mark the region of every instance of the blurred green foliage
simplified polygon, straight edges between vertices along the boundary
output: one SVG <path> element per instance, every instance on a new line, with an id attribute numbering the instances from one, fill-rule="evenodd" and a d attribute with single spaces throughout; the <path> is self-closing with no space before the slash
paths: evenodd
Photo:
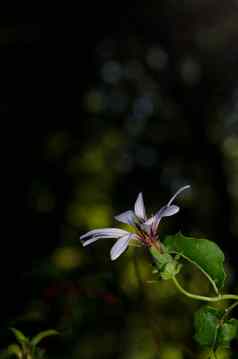
<path id="1" fill-rule="evenodd" d="M 8 347 L 1 355 L 1 358 L 17 357 L 19 359 L 40 359 L 45 357 L 45 355 L 44 351 L 39 348 L 38 346 L 41 341 L 45 338 L 49 337 L 50 336 L 54 336 L 59 334 L 57 331 L 53 330 L 47 330 L 40 332 L 36 335 L 30 339 L 25 336 L 22 332 L 17 329 L 13 328 L 10 329 L 13 333 L 15 337 L 17 343 L 11 344 Z"/>

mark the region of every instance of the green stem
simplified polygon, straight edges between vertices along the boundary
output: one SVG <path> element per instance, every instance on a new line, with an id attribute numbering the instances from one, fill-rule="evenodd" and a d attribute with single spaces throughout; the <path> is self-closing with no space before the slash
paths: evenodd
<path id="1" fill-rule="evenodd" d="M 169 253 L 173 253 L 178 255 L 186 260 L 191 263 L 198 268 L 209 281 L 211 284 L 214 290 L 217 295 L 219 294 L 219 291 L 217 287 L 215 282 L 214 281 L 206 271 L 199 265 L 194 261 L 188 257 L 183 254 L 176 251 L 172 251 Z"/>
<path id="2" fill-rule="evenodd" d="M 230 313 L 238 304 L 238 301 L 234 303 L 227 308 L 226 308 L 224 313 L 221 319 L 221 320 L 223 323 L 225 319 Z"/>
<path id="3" fill-rule="evenodd" d="M 198 295 L 191 293 L 185 290 L 180 284 L 177 280 L 175 276 L 173 276 L 172 279 L 175 285 L 180 292 L 186 296 L 193 299 L 202 301 L 211 302 L 217 302 L 223 300 L 238 300 L 238 295 L 228 294 L 221 295 L 221 294 L 215 297 L 210 297 Z"/>

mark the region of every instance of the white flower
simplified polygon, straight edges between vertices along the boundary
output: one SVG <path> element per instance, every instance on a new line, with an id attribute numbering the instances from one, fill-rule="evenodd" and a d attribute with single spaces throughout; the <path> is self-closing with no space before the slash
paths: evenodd
<path id="1" fill-rule="evenodd" d="M 139 241 L 145 245 L 150 246 L 154 245 L 159 247 L 158 236 L 158 228 L 160 221 L 163 217 L 171 216 L 175 214 L 179 211 L 179 207 L 172 204 L 175 198 L 184 190 L 191 187 L 187 185 L 180 188 L 172 197 L 167 204 L 160 209 L 156 214 L 149 218 L 147 218 L 142 193 L 139 193 L 134 206 L 134 210 L 129 210 L 114 217 L 117 221 L 128 224 L 134 228 L 136 232 L 131 232 L 117 228 L 105 228 L 92 230 L 81 236 L 80 239 L 83 240 L 83 246 L 86 246 L 100 239 L 107 238 L 116 238 L 117 240 L 110 252 L 111 260 L 117 259 L 127 248 L 131 240 L 135 240 Z"/>

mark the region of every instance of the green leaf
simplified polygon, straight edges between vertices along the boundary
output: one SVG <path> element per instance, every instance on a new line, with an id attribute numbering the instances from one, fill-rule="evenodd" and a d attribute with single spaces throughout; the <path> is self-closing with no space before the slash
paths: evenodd
<path id="1" fill-rule="evenodd" d="M 29 341 L 27 337 L 25 337 L 25 336 L 22 332 L 15 328 L 10 328 L 10 329 L 14 334 L 17 340 L 20 344 L 27 343 L 29 343 Z"/>
<path id="2" fill-rule="evenodd" d="M 212 307 L 206 306 L 204 307 L 203 307 L 195 313 L 194 321 L 195 331 L 195 339 L 201 346 L 210 347 L 212 348 L 215 347 L 217 340 L 217 335 L 219 327 L 219 320 L 221 316 L 222 312 L 217 309 L 216 309 Z"/>
<path id="3" fill-rule="evenodd" d="M 225 278 L 224 264 L 224 255 L 220 248 L 213 242 L 206 239 L 199 239 L 191 237 L 187 237 L 179 233 L 175 235 L 166 236 L 164 244 L 168 251 L 168 252 L 173 253 L 179 254 L 183 257 L 187 259 L 198 267 L 208 278 L 212 283 L 215 290 L 219 289 L 223 287 Z"/>
<path id="4" fill-rule="evenodd" d="M 238 330 L 238 320 L 234 319 L 224 320 L 226 312 L 213 307 L 205 306 L 198 310 L 195 314 L 194 320 L 195 332 L 195 340 L 202 346 L 209 347 L 215 349 L 219 347 L 225 348 L 229 348 L 231 341 L 236 338 Z"/>
<path id="5" fill-rule="evenodd" d="M 58 334 L 60 333 L 55 330 L 45 330 L 47 331 L 43 331 L 39 333 L 35 336 L 32 338 L 31 343 L 34 347 L 35 346 L 42 340 L 47 337 L 55 335 L 60 335 Z"/>
<path id="6" fill-rule="evenodd" d="M 12 344 L 10 345 L 9 345 L 6 351 L 6 357 L 9 356 L 15 355 L 17 358 L 22 359 L 23 355 L 20 347 L 16 344 Z"/>
<path id="7" fill-rule="evenodd" d="M 234 319 L 231 319 L 224 322 L 219 329 L 218 333 L 217 344 L 225 348 L 229 348 L 230 347 L 230 343 L 234 338 L 235 340 L 238 330 L 238 320 Z"/>

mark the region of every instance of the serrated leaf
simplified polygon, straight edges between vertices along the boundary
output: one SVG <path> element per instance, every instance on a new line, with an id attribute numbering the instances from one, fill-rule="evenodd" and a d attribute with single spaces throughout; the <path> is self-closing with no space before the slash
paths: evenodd
<path id="1" fill-rule="evenodd" d="M 29 343 L 29 341 L 27 337 L 19 330 L 15 328 L 10 328 L 10 329 L 14 334 L 17 340 L 20 344 L 27 343 Z"/>
<path id="2" fill-rule="evenodd" d="M 179 233 L 175 235 L 166 236 L 164 244 L 168 251 L 172 253 L 177 253 L 184 257 L 188 259 L 192 262 L 207 275 L 208 279 L 212 282 L 213 281 L 215 285 L 214 287 L 219 289 L 223 287 L 225 278 L 224 264 L 224 255 L 222 251 L 217 244 L 213 242 L 206 239 L 200 239 L 191 237 L 187 237 Z"/>
<path id="3" fill-rule="evenodd" d="M 218 329 L 219 329 L 219 323 L 220 317 L 222 313 L 218 309 L 212 308 L 214 307 L 205 306 L 196 312 L 194 317 L 195 335 L 194 337 L 197 342 L 202 346 L 209 347 L 213 347 L 216 345 Z"/>
<path id="4" fill-rule="evenodd" d="M 47 331 L 43 331 L 37 334 L 37 335 L 32 338 L 31 343 L 34 347 L 35 346 L 41 341 L 45 338 L 51 336 L 56 335 L 60 335 L 58 334 L 60 333 L 55 330 L 45 330 Z"/>

